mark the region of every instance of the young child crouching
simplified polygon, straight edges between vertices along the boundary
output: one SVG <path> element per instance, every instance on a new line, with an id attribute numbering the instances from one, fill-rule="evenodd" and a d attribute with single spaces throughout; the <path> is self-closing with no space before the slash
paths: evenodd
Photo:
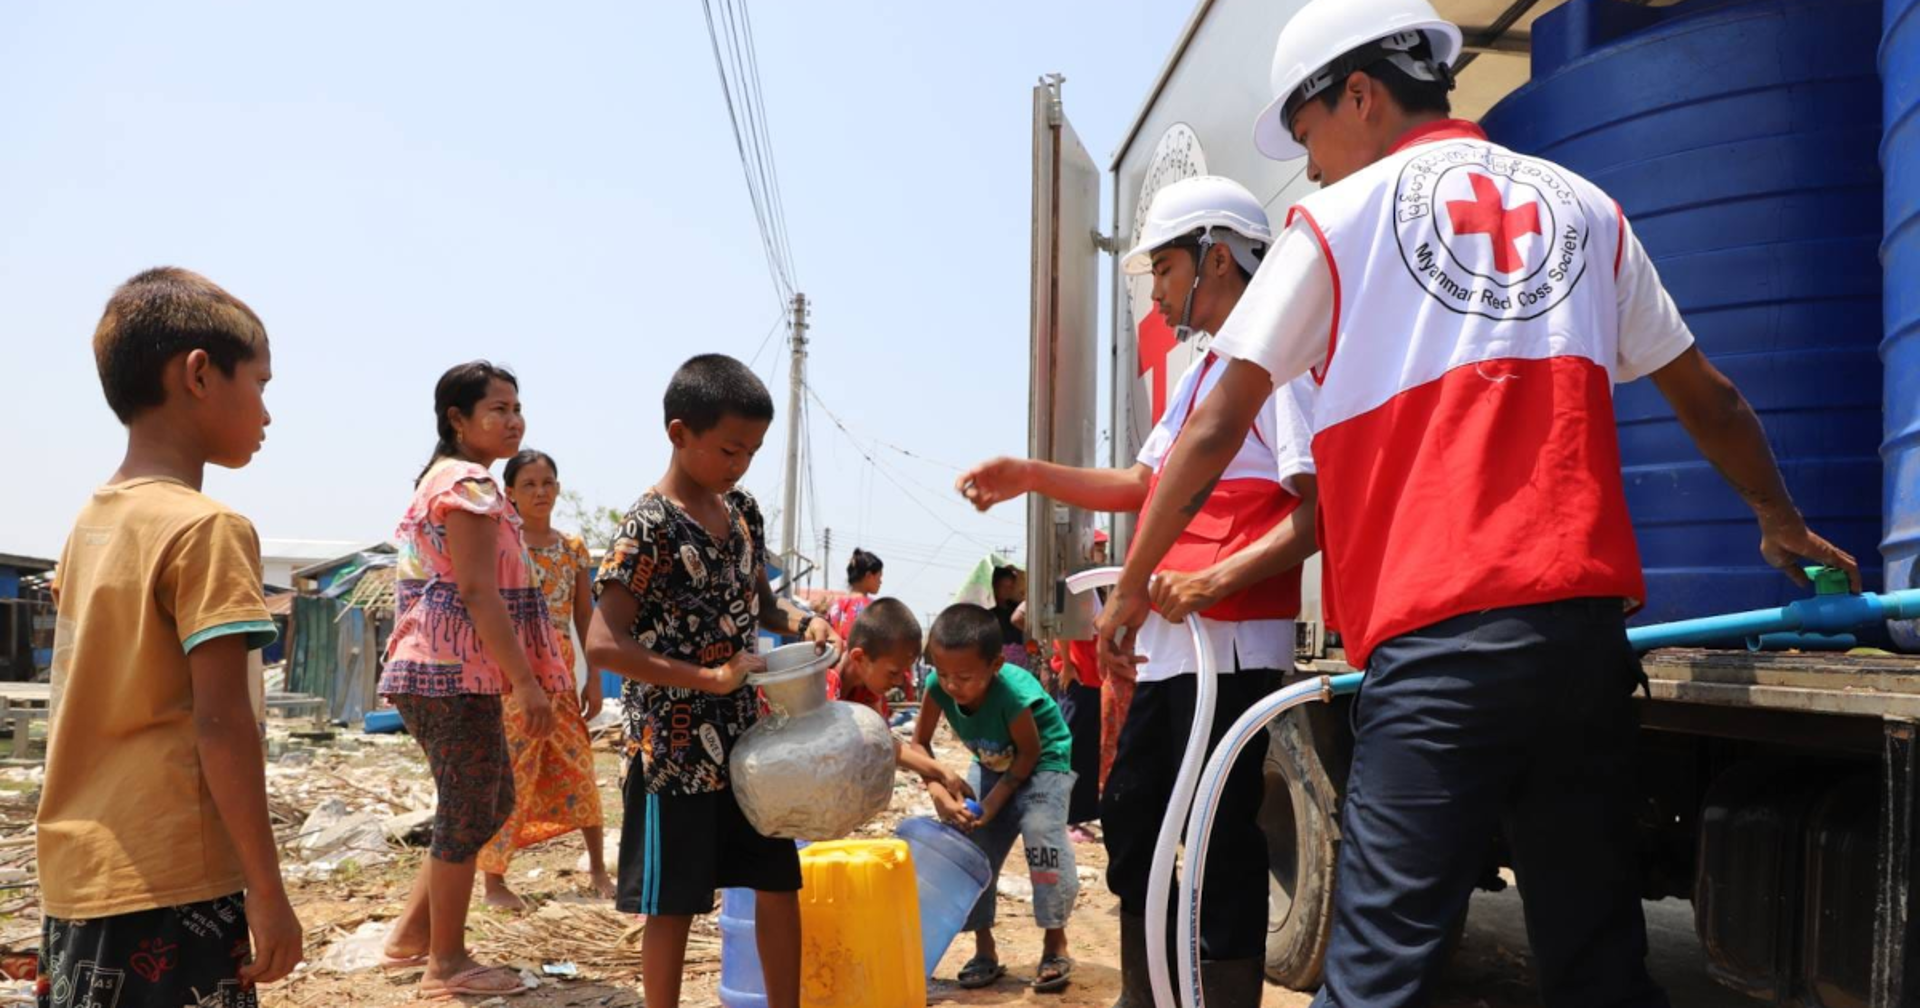
<path id="1" fill-rule="evenodd" d="M 949 607 L 934 621 L 928 649 L 937 674 L 930 678 L 911 748 L 913 761 L 927 765 L 928 788 L 941 818 L 967 831 L 993 864 L 994 880 L 977 901 L 965 927 L 975 933 L 976 953 L 957 978 L 963 988 L 987 987 L 1004 975 L 992 936 L 999 870 L 1018 835 L 1029 867 L 1036 921 L 1045 931 L 1042 959 L 1031 986 L 1038 992 L 1058 991 L 1068 986 L 1073 964 L 1066 954 L 1066 925 L 1078 892 L 1073 850 L 1067 838 L 1068 801 L 1075 777 L 1070 768 L 1071 735 L 1059 709 L 1030 673 L 1002 661 L 1002 638 L 995 614 L 980 606 L 961 604 Z M 932 762 L 931 741 L 943 715 L 974 756 L 970 783 Z M 964 799 L 981 795 L 978 815 L 965 808 Z"/>
<path id="2" fill-rule="evenodd" d="M 845 656 L 838 667 L 828 672 L 828 698 L 864 705 L 890 720 L 892 712 L 886 698 L 890 691 L 905 686 L 923 647 L 922 631 L 910 608 L 898 599 L 880 598 L 867 605 L 850 628 Z"/>

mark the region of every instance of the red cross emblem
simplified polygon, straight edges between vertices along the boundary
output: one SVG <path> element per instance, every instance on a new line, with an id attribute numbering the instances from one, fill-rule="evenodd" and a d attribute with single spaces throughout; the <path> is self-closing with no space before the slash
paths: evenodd
<path id="1" fill-rule="evenodd" d="M 1157 423 L 1164 413 L 1167 404 L 1168 358 L 1171 352 L 1178 344 L 1175 334 L 1157 310 L 1152 310 L 1138 323 L 1138 364 L 1140 377 L 1151 376 L 1150 396 L 1151 422 Z"/>
<path id="2" fill-rule="evenodd" d="M 1468 176 L 1476 199 L 1469 201 L 1450 201 L 1446 204 L 1455 236 L 1486 234 L 1491 240 L 1496 271 L 1512 274 L 1524 269 L 1524 258 L 1519 249 L 1519 239 L 1530 234 L 1541 234 L 1539 206 L 1533 203 L 1513 208 L 1505 207 L 1500 191 L 1492 178 L 1478 174 Z"/>

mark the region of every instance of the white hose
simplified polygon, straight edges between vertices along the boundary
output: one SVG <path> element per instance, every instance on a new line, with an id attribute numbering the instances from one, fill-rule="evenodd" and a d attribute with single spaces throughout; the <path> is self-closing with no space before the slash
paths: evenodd
<path id="1" fill-rule="evenodd" d="M 1167 943 L 1165 910 L 1171 894 L 1174 857 L 1180 838 L 1181 810 L 1189 809 L 1207 751 L 1207 738 L 1213 718 L 1217 690 L 1215 661 L 1197 614 L 1190 614 L 1185 621 L 1193 639 L 1198 665 L 1193 729 L 1177 774 L 1169 805 L 1161 824 L 1150 869 L 1145 916 L 1149 976 L 1156 1006 L 1176 1005 L 1164 952 Z M 1084 571 L 1066 578 L 1068 590 L 1078 593 L 1118 583 L 1121 568 L 1109 567 Z M 1190 973 L 1189 987 L 1197 991 L 1200 983 L 1183 941 L 1180 962 L 1181 969 Z"/>
<path id="2" fill-rule="evenodd" d="M 1200 980 L 1198 931 L 1202 908 L 1202 887 L 1209 840 L 1221 793 L 1233 764 L 1255 736 L 1266 729 L 1268 724 L 1288 709 L 1312 701 L 1327 701 L 1332 697 L 1328 678 L 1318 676 L 1275 691 L 1254 704 L 1230 726 L 1201 773 L 1198 792 L 1190 811 L 1184 836 L 1188 862 L 1181 878 L 1181 913 L 1177 921 L 1178 963 L 1181 975 L 1187 979 L 1180 1002 L 1183 1008 L 1204 1008 L 1204 998 Z M 1169 811 L 1169 820 L 1178 814 L 1179 805 Z"/>
<path id="3" fill-rule="evenodd" d="M 1205 756 L 1215 703 L 1217 666 L 1197 614 L 1189 614 L 1185 622 L 1192 636 L 1199 668 L 1193 727 L 1168 808 L 1161 825 L 1150 870 L 1145 919 L 1149 973 L 1155 1008 L 1204 1008 L 1198 935 L 1207 847 L 1222 788 L 1232 765 L 1254 736 L 1286 710 L 1310 701 L 1330 702 L 1333 696 L 1357 689 L 1362 677 L 1356 673 L 1334 677 L 1318 676 L 1281 689 L 1257 701 L 1230 726 L 1210 759 Z M 1167 904 L 1183 812 L 1186 819 L 1185 842 L 1189 862 L 1180 882 L 1184 908 L 1177 923 L 1177 966 L 1185 980 L 1177 1002 L 1167 973 L 1165 914 L 1154 909 Z M 1111 567 L 1084 571 L 1066 578 L 1067 588 L 1077 594 L 1117 583 L 1122 569 Z"/>

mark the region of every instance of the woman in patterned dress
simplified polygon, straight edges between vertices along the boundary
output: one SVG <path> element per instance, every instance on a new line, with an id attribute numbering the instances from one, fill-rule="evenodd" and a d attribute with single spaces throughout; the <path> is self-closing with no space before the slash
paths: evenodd
<path id="1" fill-rule="evenodd" d="M 478 856 L 487 905 L 518 911 L 527 908 L 523 899 L 506 885 L 505 874 L 514 851 L 580 830 L 589 856 L 591 892 L 610 900 L 616 890 L 604 861 L 603 817 L 587 722 L 599 714 L 603 701 L 599 676 L 587 675 L 583 691 L 572 688 L 550 695 L 555 727 L 542 738 L 529 737 L 515 701 L 507 700 L 504 719 L 516 794 L 514 813 Z M 554 629 L 562 660 L 570 672 L 575 668 L 575 629 L 583 640 L 591 610 L 591 564 L 583 540 L 552 528 L 551 517 L 560 492 L 556 462 L 544 452 L 525 450 L 512 457 L 503 473 L 508 495 L 522 522 L 522 532 Z"/>
<path id="2" fill-rule="evenodd" d="M 515 376 L 483 360 L 449 368 L 434 389 L 438 440 L 396 534 L 400 545 L 396 582 L 396 618 L 378 691 L 396 706 L 409 732 L 421 747 L 435 781 L 436 801 L 432 845 L 406 903 L 387 940 L 382 969 L 425 968 L 418 992 L 428 1000 L 519 994 L 523 988 L 516 972 L 475 962 L 466 945 L 466 924 L 478 854 L 509 817 L 517 800 L 502 722 L 503 696 L 512 698 L 530 736 L 545 736 L 556 721 L 549 695 L 572 688 L 572 673 L 564 664 L 512 509 L 489 466 L 517 452 L 524 428 Z"/>

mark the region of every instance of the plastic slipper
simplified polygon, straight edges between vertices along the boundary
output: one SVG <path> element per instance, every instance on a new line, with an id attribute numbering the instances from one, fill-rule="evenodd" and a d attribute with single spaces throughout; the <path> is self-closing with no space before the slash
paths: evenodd
<path id="1" fill-rule="evenodd" d="M 968 961 L 962 968 L 957 978 L 958 985 L 964 989 L 977 989 L 991 985 L 1006 973 L 1004 966 L 994 960 L 976 956 Z"/>
<path id="2" fill-rule="evenodd" d="M 1041 961 L 1035 977 L 1030 987 L 1037 993 L 1048 993 L 1063 990 L 1070 984 L 1074 961 L 1064 955 L 1045 956 Z"/>
<path id="3" fill-rule="evenodd" d="M 516 974 L 501 967 L 477 966 L 431 986 L 424 979 L 420 987 L 420 995 L 427 1000 L 444 1000 L 462 996 L 507 997 L 523 994 L 527 989 Z"/>
<path id="4" fill-rule="evenodd" d="M 425 952 L 414 956 L 393 956 L 383 954 L 376 965 L 376 969 L 382 972 L 398 972 L 423 967 L 427 964 L 429 957 Z"/>

